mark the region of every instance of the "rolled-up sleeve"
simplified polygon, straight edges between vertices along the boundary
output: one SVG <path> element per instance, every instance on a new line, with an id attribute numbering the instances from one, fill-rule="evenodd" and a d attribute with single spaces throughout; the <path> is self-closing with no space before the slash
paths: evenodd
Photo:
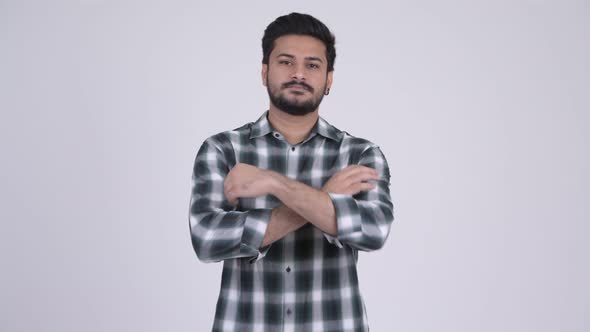
<path id="1" fill-rule="evenodd" d="M 380 181 L 371 181 L 377 185 L 373 190 L 363 191 L 355 195 L 329 193 L 335 209 L 337 226 L 337 237 L 326 236 L 327 240 L 340 247 L 344 243 L 359 250 L 368 251 L 379 249 L 383 246 L 388 236 L 393 219 L 393 205 L 390 195 L 390 176 L 388 164 L 381 150 L 375 145 L 364 150 L 358 164 L 377 170 L 380 176 Z"/>
<path id="2" fill-rule="evenodd" d="M 267 250 L 260 249 L 265 232 L 271 216 L 272 209 L 256 209 L 245 211 L 236 211 L 224 195 L 224 180 L 230 170 L 225 154 L 228 152 L 211 138 L 203 143 L 196 156 L 192 176 L 192 188 L 189 211 L 189 221 L 192 243 L 194 249 L 199 259 L 205 262 L 215 262 L 227 259 L 245 257 L 251 257 L 253 261 L 264 257 Z"/>

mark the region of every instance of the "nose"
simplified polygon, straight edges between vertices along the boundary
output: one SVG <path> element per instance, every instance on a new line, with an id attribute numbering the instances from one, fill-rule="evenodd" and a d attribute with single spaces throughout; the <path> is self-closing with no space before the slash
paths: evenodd
<path id="1" fill-rule="evenodd" d="M 300 81 L 304 81 L 305 79 L 305 68 L 304 64 L 293 65 L 293 70 L 291 76 L 294 79 Z"/>

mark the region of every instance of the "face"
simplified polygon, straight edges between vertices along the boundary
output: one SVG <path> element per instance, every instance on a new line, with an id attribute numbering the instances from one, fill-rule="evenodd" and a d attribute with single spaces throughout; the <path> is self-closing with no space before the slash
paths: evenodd
<path id="1" fill-rule="evenodd" d="M 274 48 L 270 55 L 268 65 L 263 63 L 262 74 L 262 80 L 267 89 L 272 107 L 293 115 L 302 116 L 317 110 L 327 89 L 331 86 L 333 72 L 327 72 L 326 46 L 319 40 L 309 36 L 287 35 L 276 39 Z"/>

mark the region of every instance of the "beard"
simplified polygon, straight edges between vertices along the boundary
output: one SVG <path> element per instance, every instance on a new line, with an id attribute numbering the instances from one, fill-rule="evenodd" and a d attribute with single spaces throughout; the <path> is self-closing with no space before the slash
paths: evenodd
<path id="1" fill-rule="evenodd" d="M 305 83 L 303 82 L 292 81 L 283 84 L 277 89 L 271 88 L 269 83 L 267 86 L 267 90 L 271 103 L 277 108 L 291 115 L 298 116 L 303 116 L 314 111 L 319 107 L 324 95 L 323 93 L 316 95 L 313 88 Z M 282 90 L 294 85 L 299 85 L 312 94 L 312 97 L 308 99 L 300 101 L 295 99 L 289 99 Z M 325 91 L 325 84 L 324 86 L 320 91 Z M 303 94 L 303 92 L 297 92 L 299 93 Z"/>

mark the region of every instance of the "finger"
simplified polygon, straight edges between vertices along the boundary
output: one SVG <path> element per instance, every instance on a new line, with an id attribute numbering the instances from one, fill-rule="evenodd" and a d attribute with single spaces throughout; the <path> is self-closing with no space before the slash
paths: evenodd
<path id="1" fill-rule="evenodd" d="M 229 174 L 224 180 L 223 184 L 224 188 L 225 189 L 226 189 L 230 186 L 231 186 L 232 183 L 231 178 L 231 174 Z"/>
<path id="2" fill-rule="evenodd" d="M 329 188 L 334 189 L 338 192 L 340 190 L 338 188 L 342 188 L 342 192 L 347 190 L 344 188 L 349 188 L 357 183 L 366 181 L 371 180 L 378 180 L 380 179 L 377 171 L 369 167 L 364 166 L 360 165 L 351 165 L 346 167 L 332 176 L 328 182 Z M 336 186 L 336 190 L 334 187 Z"/>
<path id="3" fill-rule="evenodd" d="M 337 173 L 342 179 L 346 179 L 352 176 L 356 175 L 360 173 L 369 171 L 369 168 L 359 165 L 352 165 L 343 169 Z"/>
<path id="4" fill-rule="evenodd" d="M 379 174 L 375 171 L 367 168 L 350 175 L 346 179 L 346 181 L 357 182 L 362 182 L 372 180 L 379 180 L 380 178 Z"/>
<path id="5" fill-rule="evenodd" d="M 372 180 L 379 180 L 380 176 L 374 172 L 370 171 L 364 171 L 348 178 L 349 181 L 358 182 L 364 182 Z"/>
<path id="6" fill-rule="evenodd" d="M 235 188 L 235 186 L 231 185 L 228 186 L 228 187 L 224 189 L 224 193 L 225 195 L 228 199 L 229 200 L 235 199 L 237 195 Z"/>
<path id="7" fill-rule="evenodd" d="M 354 194 L 356 194 L 362 191 L 369 191 L 376 188 L 376 185 L 372 183 L 362 182 L 363 183 L 358 183 L 358 184 L 354 186 Z"/>
<path id="8" fill-rule="evenodd" d="M 229 192 L 226 193 L 226 197 L 230 204 L 235 206 L 237 203 L 238 198 L 237 197 L 234 192 L 229 191 Z"/>
<path id="9" fill-rule="evenodd" d="M 347 171 L 347 173 L 355 174 L 361 172 L 365 172 L 369 173 L 378 174 L 377 170 L 376 170 L 373 168 L 367 166 L 361 165 L 352 165 L 344 169 L 348 170 Z"/>
<path id="10" fill-rule="evenodd" d="M 225 183 L 224 186 L 224 193 L 226 194 L 230 192 L 233 188 L 233 187 L 234 186 L 229 183 Z"/>
<path id="11" fill-rule="evenodd" d="M 375 175 L 376 176 L 380 176 L 380 175 L 379 171 L 371 167 L 366 166 L 362 166 L 366 171 L 370 173 Z"/>

